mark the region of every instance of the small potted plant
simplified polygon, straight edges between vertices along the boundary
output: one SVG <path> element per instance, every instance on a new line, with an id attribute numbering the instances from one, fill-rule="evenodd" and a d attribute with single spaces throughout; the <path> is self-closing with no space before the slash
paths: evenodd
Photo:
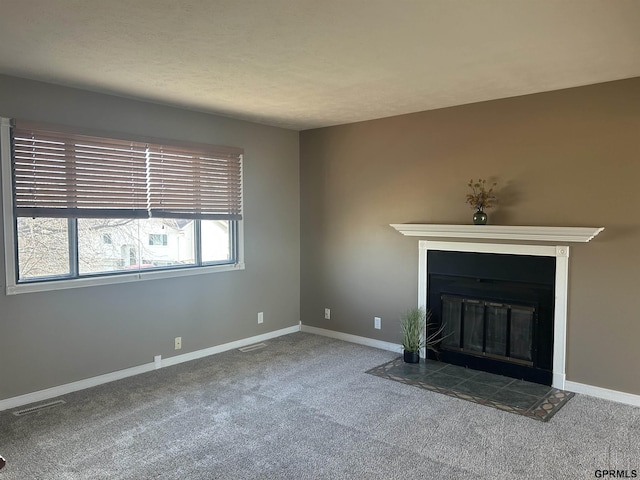
<path id="1" fill-rule="evenodd" d="M 485 209 L 492 208 L 496 202 L 496 197 L 493 190 L 496 185 L 495 181 L 487 190 L 487 181 L 484 179 L 479 179 L 475 182 L 472 178 L 468 185 L 472 189 L 472 193 L 467 194 L 466 201 L 470 206 L 476 210 L 473 217 L 474 224 L 479 224 L 483 225 L 487 223 L 487 215 L 484 211 Z"/>
<path id="2" fill-rule="evenodd" d="M 421 349 L 424 348 L 437 352 L 436 345 L 442 340 L 441 334 L 444 329 L 444 324 L 428 335 L 426 333 L 427 327 L 431 318 L 431 311 L 426 311 L 421 306 L 407 311 L 401 319 L 401 327 L 403 338 L 404 361 L 408 363 L 419 363 Z"/>

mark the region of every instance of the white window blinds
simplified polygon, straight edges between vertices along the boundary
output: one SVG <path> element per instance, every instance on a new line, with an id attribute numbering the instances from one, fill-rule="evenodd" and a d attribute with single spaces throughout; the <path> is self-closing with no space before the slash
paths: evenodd
<path id="1" fill-rule="evenodd" d="M 242 149 L 209 145 L 157 142 L 139 142 L 75 134 L 18 122 L 13 131 L 13 170 L 16 214 L 23 217 L 132 218 L 154 217 L 238 220 L 242 218 Z"/>

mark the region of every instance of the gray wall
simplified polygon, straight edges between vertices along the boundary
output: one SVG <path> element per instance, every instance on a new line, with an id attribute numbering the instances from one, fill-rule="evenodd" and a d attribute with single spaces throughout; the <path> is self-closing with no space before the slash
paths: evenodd
<path id="1" fill-rule="evenodd" d="M 301 132 L 301 320 L 305 324 L 392 342 L 401 340 L 397 321 L 403 312 L 417 304 L 418 238 L 404 237 L 388 226 L 392 223 L 471 223 L 472 211 L 465 203 L 468 179 L 482 177 L 498 181 L 499 208 L 489 211 L 489 223 L 510 225 L 605 226 L 607 230 L 590 243 L 572 245 L 570 264 L 567 379 L 640 395 L 640 377 L 636 372 L 640 322 L 637 300 L 640 281 L 640 216 L 636 199 L 640 177 L 640 78 L 622 81 L 488 102 Z M 382 316 L 382 330 L 373 329 L 373 316 Z M 323 307 L 331 307 L 332 320 L 323 320 Z"/>
<path id="2" fill-rule="evenodd" d="M 0 399 L 6 398 L 150 362 L 154 355 L 173 356 L 294 325 L 301 319 L 306 324 L 398 343 L 398 317 L 417 302 L 417 239 L 400 236 L 388 223 L 469 223 L 472 212 L 464 202 L 468 178 L 481 176 L 498 180 L 501 206 L 489 212 L 491 224 L 606 226 L 606 231 L 589 244 L 572 246 L 568 330 L 568 380 L 640 394 L 640 377 L 633 375 L 640 327 L 635 298 L 640 279 L 640 218 L 634 198 L 640 179 L 640 78 L 302 132 L 289 131 L 205 114 L 8 77 L 0 75 L 0 115 L 110 131 L 244 147 L 246 270 L 190 277 L 9 296 L 0 293 Z M 183 350 L 173 351 L 173 337 L 183 336 Z M 382 330 L 373 330 L 373 316 L 382 316 Z M 332 308 L 332 320 L 323 320 L 323 307 Z M 265 311 L 265 324 L 257 325 L 257 311 Z M 2 287 L 4 291 L 4 264 L 1 256 Z"/>
<path id="3" fill-rule="evenodd" d="M 0 116 L 57 123 L 100 130 L 240 147 L 244 148 L 245 270 L 187 277 L 9 296 L 5 296 L 4 255 L 0 261 L 2 272 L 0 301 L 0 400 L 153 361 L 155 354 L 165 358 L 296 325 L 299 320 L 299 132 L 275 128 L 184 110 L 4 76 L 0 76 Z M 174 336 L 183 336 L 183 349 L 176 352 L 173 348 Z M 264 311 L 265 324 L 257 325 L 258 311 Z"/>

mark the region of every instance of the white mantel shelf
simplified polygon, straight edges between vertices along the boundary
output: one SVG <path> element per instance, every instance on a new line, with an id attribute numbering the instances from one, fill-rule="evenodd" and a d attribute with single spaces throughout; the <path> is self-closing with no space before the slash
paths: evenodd
<path id="1" fill-rule="evenodd" d="M 456 225 L 434 224 L 389 224 L 397 231 L 406 236 L 477 239 L 510 240 L 539 241 L 544 242 L 575 242 L 584 243 L 588 242 L 605 229 L 602 227 L 559 227 L 537 226 L 512 226 L 490 225 Z"/>

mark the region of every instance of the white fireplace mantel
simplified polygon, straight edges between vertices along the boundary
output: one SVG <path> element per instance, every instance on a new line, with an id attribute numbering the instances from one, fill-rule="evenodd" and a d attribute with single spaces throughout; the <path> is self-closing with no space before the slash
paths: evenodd
<path id="1" fill-rule="evenodd" d="M 389 225 L 405 236 L 477 239 L 534 241 L 551 242 L 577 242 L 584 243 L 588 242 L 605 229 L 602 227 L 560 227 L 538 226 L 513 226 L 491 225 L 456 225 L 434 224 L 391 224 Z"/>
<path id="2" fill-rule="evenodd" d="M 393 224 L 389 225 L 405 236 L 438 238 L 438 240 L 419 240 L 418 279 L 418 306 L 427 308 L 427 297 L 429 277 L 428 260 L 428 250 L 436 250 L 514 255 L 528 255 L 556 257 L 555 278 L 554 331 L 552 378 L 552 386 L 561 389 L 565 388 L 567 314 L 569 269 L 569 246 L 558 242 L 570 242 L 587 243 L 602 231 L 605 227 L 560 227 L 538 226 L 463 225 L 423 224 Z M 492 243 L 478 242 L 473 240 L 498 240 L 515 241 L 515 243 Z M 544 242 L 554 242 L 555 245 L 539 245 L 527 243 L 531 241 Z M 468 239 L 468 242 L 456 241 L 448 241 L 445 239 Z"/>

